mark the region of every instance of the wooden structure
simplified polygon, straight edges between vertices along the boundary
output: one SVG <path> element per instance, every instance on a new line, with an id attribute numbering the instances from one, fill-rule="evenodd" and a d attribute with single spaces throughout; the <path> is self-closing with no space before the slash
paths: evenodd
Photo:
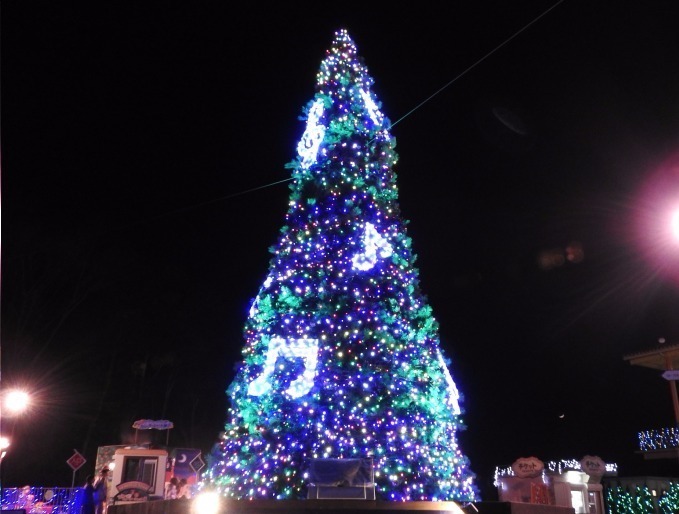
<path id="1" fill-rule="evenodd" d="M 335 500 L 317 500 L 224 500 L 217 514 L 420 514 L 574 514 L 574 509 L 569 507 L 507 502 L 481 502 L 462 507 L 451 501 L 432 502 L 428 501 L 397 502 L 379 501 Z M 108 514 L 198 514 L 191 507 L 192 501 L 176 500 L 141 502 L 135 505 L 114 505 L 109 507 Z"/>
<path id="2" fill-rule="evenodd" d="M 679 427 L 679 396 L 676 383 L 679 378 L 679 344 L 673 344 L 667 345 L 663 344 L 657 348 L 636 353 L 625 356 L 624 359 L 632 365 L 640 366 L 661 371 L 663 377 L 668 381 L 675 419 L 675 427 Z M 675 447 L 669 447 L 649 451 L 642 449 L 638 452 L 643 454 L 644 459 L 648 460 L 659 459 L 675 459 L 679 457 L 679 448 Z"/>
<path id="3" fill-rule="evenodd" d="M 651 350 L 636 353 L 625 356 L 624 359 L 634 365 L 664 371 L 663 375 L 668 379 L 676 423 L 679 427 L 679 396 L 677 391 L 676 382 L 679 377 L 679 344 L 663 345 L 661 347 Z M 677 371 L 677 373 L 667 373 L 667 372 Z"/>

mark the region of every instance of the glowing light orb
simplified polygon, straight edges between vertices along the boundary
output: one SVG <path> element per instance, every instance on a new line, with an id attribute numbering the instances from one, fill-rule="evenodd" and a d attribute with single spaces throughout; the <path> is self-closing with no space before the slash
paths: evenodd
<path id="1" fill-rule="evenodd" d="M 19 390 L 15 390 L 7 393 L 5 400 L 5 406 L 10 413 L 17 414 L 23 412 L 27 409 L 30 402 L 30 397 L 28 393 L 24 391 Z"/>
<path id="2" fill-rule="evenodd" d="M 631 211 L 631 218 L 634 229 L 633 237 L 634 242 L 650 265 L 654 274 L 667 277 L 679 284 L 679 150 L 677 150 L 654 169 L 648 171 L 645 179 L 640 189 L 638 198 Z"/>
<path id="3" fill-rule="evenodd" d="M 203 492 L 196 497 L 193 501 L 191 511 L 195 514 L 216 514 L 220 509 L 220 498 L 218 494 L 214 492 Z"/>

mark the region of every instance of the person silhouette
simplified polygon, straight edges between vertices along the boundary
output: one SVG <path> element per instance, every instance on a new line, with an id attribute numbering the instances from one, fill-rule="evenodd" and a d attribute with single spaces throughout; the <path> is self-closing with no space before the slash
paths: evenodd
<path id="1" fill-rule="evenodd" d="M 165 499 L 177 499 L 178 487 L 179 483 L 177 478 L 173 476 L 170 480 L 166 485 L 165 492 L 165 496 L 164 494 Z"/>
<path id="2" fill-rule="evenodd" d="M 181 478 L 178 484 L 178 488 L 177 499 L 191 499 L 191 494 L 190 489 L 188 484 L 186 478 Z"/>
<path id="3" fill-rule="evenodd" d="M 33 507 L 35 496 L 31 491 L 31 488 L 28 484 L 22 487 L 19 495 L 17 503 L 17 509 L 23 509 L 27 512 L 31 511 Z"/>
<path id="4" fill-rule="evenodd" d="M 108 480 L 109 468 L 105 466 L 101 470 L 98 479 L 94 485 L 95 491 L 94 497 L 95 501 L 95 514 L 105 514 L 107 503 Z"/>
<path id="5" fill-rule="evenodd" d="M 86 477 L 86 482 L 84 488 L 84 494 L 83 501 L 81 509 L 81 514 L 95 514 L 96 502 L 96 490 L 94 484 L 95 476 L 91 474 Z"/>

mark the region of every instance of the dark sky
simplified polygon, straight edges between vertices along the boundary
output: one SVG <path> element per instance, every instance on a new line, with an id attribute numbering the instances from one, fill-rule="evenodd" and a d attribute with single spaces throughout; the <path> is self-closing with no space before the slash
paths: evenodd
<path id="1" fill-rule="evenodd" d="M 400 203 L 418 259 L 422 287 L 441 326 L 441 340 L 464 400 L 466 429 L 459 437 L 486 499 L 490 499 L 494 467 L 532 454 L 545 461 L 594 455 L 620 465 L 620 475 L 678 473 L 676 462 L 651 472 L 637 451 L 636 432 L 675 423 L 667 384 L 656 371 L 629 366 L 623 355 L 679 340 L 679 248 L 668 245 L 655 252 L 661 207 L 678 196 L 679 173 L 667 163 L 679 146 L 679 37 L 676 2 L 617 3 L 575 1 L 447 2 L 436 8 L 421 2 L 310 3 L 229 6 L 226 2 L 63 3 L 27 1 L 2 4 L 2 388 L 24 383 L 35 393 L 35 409 L 16 422 L 3 417 L 3 432 L 14 428 L 16 440 L 2 466 L 3 485 L 71 485 L 72 474 L 65 461 L 76 447 L 89 458 L 77 481 L 93 470 L 96 446 L 130 441 L 132 420 L 145 418 L 174 420 L 169 444 L 209 449 L 222 427 L 226 408 L 225 390 L 240 359 L 241 333 L 249 304 L 264 279 L 288 200 L 287 169 L 304 128 L 298 117 L 313 95 L 316 73 L 337 28 L 347 28 L 376 83 L 374 88 L 397 142 Z"/>

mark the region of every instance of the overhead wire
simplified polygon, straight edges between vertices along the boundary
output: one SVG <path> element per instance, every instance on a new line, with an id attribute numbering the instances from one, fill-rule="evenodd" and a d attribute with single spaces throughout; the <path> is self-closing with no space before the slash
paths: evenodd
<path id="1" fill-rule="evenodd" d="M 566 0 L 558 0 L 557 2 L 529 22 L 513 34 L 465 69 L 456 76 L 391 124 L 390 129 L 394 127 L 412 114 L 473 69 L 510 42 Z M 171 215 L 192 210 L 214 203 L 270 187 L 293 180 L 293 176 L 288 178 L 220 197 L 197 204 L 167 212 L 153 217 L 138 221 L 133 224 L 143 223 Z"/>
<path id="2" fill-rule="evenodd" d="M 493 49 L 464 70 L 451 80 L 413 108 L 397 120 L 391 124 L 391 129 L 395 126 L 451 85 L 496 52 L 515 38 L 555 8 L 565 0 L 558 0 L 555 4 L 534 19 L 516 32 Z"/>

